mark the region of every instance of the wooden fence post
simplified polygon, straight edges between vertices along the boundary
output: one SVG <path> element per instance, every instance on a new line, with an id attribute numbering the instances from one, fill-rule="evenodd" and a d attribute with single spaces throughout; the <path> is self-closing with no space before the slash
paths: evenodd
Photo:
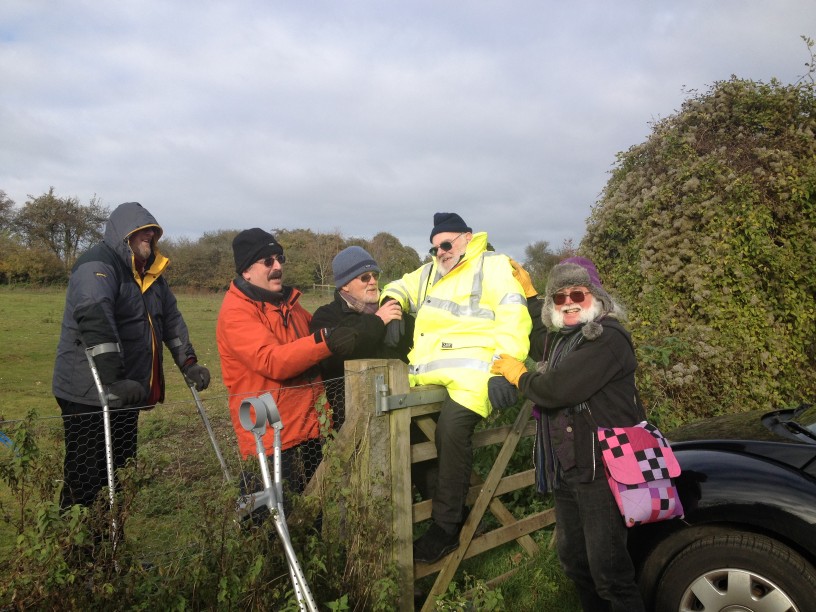
<path id="1" fill-rule="evenodd" d="M 398 410 L 383 416 L 383 420 L 389 423 L 391 479 L 392 517 L 392 532 L 394 536 L 392 557 L 397 567 L 397 579 L 400 596 L 399 603 L 399 610 L 405 612 L 414 611 L 413 531 L 412 526 L 412 494 L 410 429 L 411 415 L 410 410 Z M 387 382 L 391 394 L 406 394 L 410 393 L 407 365 L 400 361 L 390 360 L 389 364 Z"/>

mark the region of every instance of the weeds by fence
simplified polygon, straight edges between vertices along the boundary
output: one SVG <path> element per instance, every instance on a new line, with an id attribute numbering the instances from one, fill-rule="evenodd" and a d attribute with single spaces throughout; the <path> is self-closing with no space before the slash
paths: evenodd
<path id="1" fill-rule="evenodd" d="M 62 478 L 63 426 L 62 417 L 40 417 L 33 413 L 17 421 L 0 421 L 0 428 L 9 438 L 0 448 L 0 478 L 7 486 L 0 493 L 0 516 L 4 529 L 0 537 L 0 607 L 65 609 L 148 608 L 158 605 L 183 609 L 297 609 L 282 548 L 271 522 L 237 524 L 235 511 L 239 490 L 237 479 L 225 485 L 223 472 L 192 398 L 140 412 L 137 460 L 119 471 L 118 513 L 125 538 L 115 548 L 107 538 L 98 536 L 108 527 L 107 498 L 103 493 L 90 508 L 75 506 L 61 513 L 58 501 Z M 307 497 L 291 496 L 292 509 L 287 514 L 293 543 L 307 579 L 321 607 L 336 610 L 391 610 L 399 598 L 397 566 L 382 556 L 390 547 L 390 531 L 378 528 L 374 518 L 391 512 L 388 496 L 360 497 L 360 490 L 350 485 L 349 476 L 379 477 L 363 470 L 359 448 L 350 454 L 338 454 L 332 434 L 325 447 L 323 471 L 327 474 L 320 492 Z M 227 467 L 234 476 L 252 466 L 240 458 L 227 408 L 229 397 L 205 393 L 202 401 Z M 458 610 L 466 590 L 490 609 L 503 609 L 501 592 L 489 589 L 479 577 L 478 560 L 464 564 L 457 578 L 439 600 L 438 609 Z M 541 506 L 541 502 L 515 492 L 507 506 L 525 511 Z M 496 455 L 486 448 L 473 465 L 486 475 Z M 537 586 L 557 592 L 559 577 Z M 386 569 L 374 579 L 366 568 L 372 564 Z M 521 449 L 516 460 L 526 465 L 530 449 Z M 337 383 L 326 388 L 343 389 Z"/>

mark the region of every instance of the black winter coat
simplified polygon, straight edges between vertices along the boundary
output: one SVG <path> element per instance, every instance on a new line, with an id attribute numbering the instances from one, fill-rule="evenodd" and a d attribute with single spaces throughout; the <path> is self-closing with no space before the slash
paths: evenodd
<path id="1" fill-rule="evenodd" d="M 150 389 L 154 357 L 157 361 L 160 393 L 159 401 L 163 401 L 164 385 L 162 366 L 162 348 L 165 343 L 179 367 L 194 360 L 195 354 L 189 339 L 188 329 L 177 307 L 176 300 L 161 272 L 164 268 L 155 260 L 168 261 L 156 251 L 155 242 L 161 234 L 161 229 L 153 216 L 136 202 L 121 205 L 114 210 L 107 224 L 103 242 L 93 247 L 78 259 L 72 270 L 67 290 L 65 306 L 51 389 L 56 397 L 86 405 L 101 406 L 84 348 L 108 343 L 119 344 L 119 351 L 107 352 L 96 357 L 95 362 L 103 384 L 107 385 L 124 378 L 135 380 L 144 386 L 146 396 Z M 154 240 L 154 253 L 146 264 L 147 273 L 144 292 L 136 280 L 133 255 L 128 243 L 128 236 L 135 231 L 153 225 L 158 231 Z"/>
<path id="2" fill-rule="evenodd" d="M 573 428 L 574 452 L 577 467 L 581 472 L 581 480 L 586 482 L 604 474 L 596 468 L 601 466 L 596 427 L 623 427 L 635 425 L 645 419 L 645 412 L 637 394 L 635 382 L 636 358 L 629 333 L 616 319 L 609 317 L 600 320 L 603 330 L 600 336 L 592 340 L 584 338 L 579 345 L 561 359 L 555 368 L 542 372 L 528 372 L 519 379 L 519 388 L 524 395 L 549 414 L 566 413 L 568 426 Z M 531 339 L 531 357 L 537 360 L 550 359 L 559 332 L 548 332 L 540 322 L 540 315 L 533 318 L 539 322 L 534 327 Z M 588 404 L 590 416 L 585 411 L 570 415 L 571 409 L 583 403 Z M 582 334 L 582 327 L 571 333 Z"/>
<path id="3" fill-rule="evenodd" d="M 350 356 L 342 357 L 333 355 L 323 360 L 320 365 L 328 400 L 333 410 L 334 428 L 339 429 L 345 420 L 345 408 L 344 361 L 356 359 L 399 359 L 407 363 L 407 355 L 411 348 L 413 340 L 414 318 L 404 312 L 405 330 L 397 347 L 384 346 L 386 327 L 378 315 L 358 312 L 351 309 L 336 290 L 331 303 L 322 306 L 315 310 L 310 325 L 310 331 L 314 332 L 322 328 L 333 328 L 339 326 L 356 328 L 359 333 L 355 349 Z"/>
<path id="4" fill-rule="evenodd" d="M 413 343 L 414 318 L 403 312 L 403 319 L 405 323 L 405 330 L 397 347 L 393 348 L 383 345 L 386 327 L 378 315 L 360 313 L 352 310 L 336 290 L 331 303 L 318 307 L 313 314 L 309 330 L 314 332 L 322 328 L 332 328 L 339 326 L 355 328 L 359 333 L 355 350 L 350 356 L 340 357 L 333 355 L 322 361 L 320 365 L 324 380 L 344 376 L 344 361 L 356 359 L 399 359 L 407 363 L 407 356 Z"/>

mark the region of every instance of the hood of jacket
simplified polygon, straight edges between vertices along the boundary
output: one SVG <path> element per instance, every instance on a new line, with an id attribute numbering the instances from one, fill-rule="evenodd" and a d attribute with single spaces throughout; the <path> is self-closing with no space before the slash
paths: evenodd
<path id="1" fill-rule="evenodd" d="M 157 243 L 164 231 L 156 220 L 154 216 L 137 202 L 128 202 L 120 205 L 112 212 L 106 226 L 103 242 L 117 254 L 133 272 L 134 278 L 144 293 L 166 269 L 170 260 L 159 251 Z M 156 230 L 152 240 L 152 253 L 145 264 L 144 270 L 140 274 L 137 270 L 135 258 L 128 241 L 130 235 L 134 232 L 151 226 Z"/>
<path id="2" fill-rule="evenodd" d="M 153 240 L 154 255 L 156 251 L 156 243 L 164 232 L 153 215 L 137 202 L 128 202 L 120 205 L 112 212 L 106 225 L 103 241 L 110 247 L 126 262 L 130 264 L 132 260 L 132 252 L 128 243 L 129 236 L 135 231 L 149 227 L 157 228 Z"/>

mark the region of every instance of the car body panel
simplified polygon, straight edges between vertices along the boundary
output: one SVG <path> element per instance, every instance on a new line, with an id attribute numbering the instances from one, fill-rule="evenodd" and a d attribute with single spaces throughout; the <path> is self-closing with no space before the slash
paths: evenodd
<path id="1" fill-rule="evenodd" d="M 816 428 L 813 408 L 802 406 L 797 409 L 752 412 L 713 418 L 689 424 L 666 433 L 682 471 L 675 480 L 684 510 L 684 518 L 633 527 L 629 533 L 629 547 L 647 594 L 655 588 L 664 569 L 678 553 L 702 535 L 713 531 L 746 531 L 763 534 L 790 547 L 816 567 Z"/>

